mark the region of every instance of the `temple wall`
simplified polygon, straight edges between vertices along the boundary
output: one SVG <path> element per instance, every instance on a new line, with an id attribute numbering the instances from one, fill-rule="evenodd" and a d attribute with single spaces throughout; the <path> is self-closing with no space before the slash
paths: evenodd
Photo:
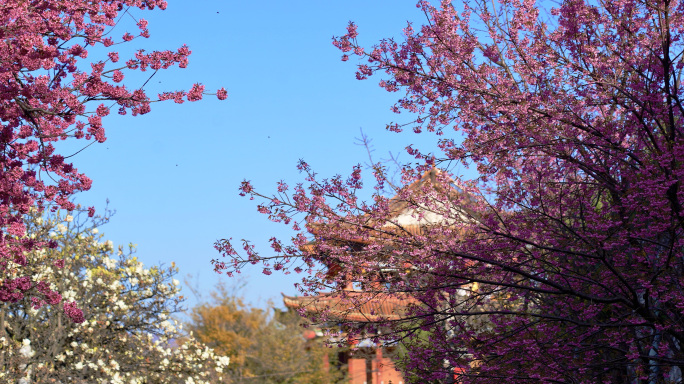
<path id="1" fill-rule="evenodd" d="M 387 357 L 383 357 L 381 350 L 377 350 L 369 365 L 367 359 L 363 358 L 350 358 L 348 361 L 348 376 L 350 384 L 403 384 L 403 379 L 401 373 L 396 370 L 394 364 L 391 359 Z M 368 381 L 369 375 L 371 380 Z"/>
<path id="2" fill-rule="evenodd" d="M 348 378 L 350 384 L 368 384 L 366 378 L 367 378 L 366 369 L 366 360 L 364 359 L 350 358 L 348 361 Z"/>

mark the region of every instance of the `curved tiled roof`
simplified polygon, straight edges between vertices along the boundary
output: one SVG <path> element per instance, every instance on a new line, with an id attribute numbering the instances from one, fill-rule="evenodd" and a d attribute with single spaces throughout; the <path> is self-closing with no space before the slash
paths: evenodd
<path id="1" fill-rule="evenodd" d="M 385 293 L 373 293 L 357 291 L 344 291 L 340 293 L 333 293 L 314 296 L 292 297 L 283 294 L 283 301 L 286 307 L 294 309 L 303 309 L 307 312 L 321 314 L 335 320 L 351 322 L 377 322 L 399 320 L 405 318 L 408 306 L 419 304 L 416 300 L 406 295 L 393 295 Z"/>

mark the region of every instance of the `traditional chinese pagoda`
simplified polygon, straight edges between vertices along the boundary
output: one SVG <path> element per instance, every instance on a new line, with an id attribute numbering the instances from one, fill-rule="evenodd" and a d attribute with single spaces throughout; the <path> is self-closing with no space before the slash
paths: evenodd
<path id="1" fill-rule="evenodd" d="M 290 309 L 303 311 L 316 320 L 319 314 L 328 326 L 334 327 L 336 320 L 340 323 L 380 323 L 404 318 L 407 308 L 412 305 L 419 305 L 417 300 L 405 293 L 397 294 L 383 293 L 379 290 L 356 284 L 352 281 L 345 281 L 345 286 L 340 288 L 337 292 L 321 294 L 317 296 L 294 297 L 283 295 L 284 305 Z M 354 384 L 403 384 L 402 374 L 396 370 L 393 362 L 389 357 L 395 348 L 390 344 L 379 342 L 373 342 L 372 338 L 360 339 L 351 339 L 347 340 L 351 352 L 339 357 L 340 361 L 348 365 L 349 383 Z M 444 218 L 431 212 L 426 214 L 416 215 L 416 205 L 405 201 L 396 196 L 389 200 L 390 220 L 393 226 L 405 233 L 416 235 L 425 233 L 430 226 L 445 225 Z M 434 168 L 424 174 L 420 179 L 408 186 L 411 192 L 419 193 L 430 188 L 440 188 L 437 178 L 442 174 L 440 170 Z M 341 268 L 337 264 L 329 262 L 325 257 L 320 257 L 319 261 L 327 266 L 329 276 L 336 275 Z M 361 251 L 371 241 L 358 239 L 348 246 L 352 253 Z M 316 237 L 319 233 L 317 226 L 310 226 L 309 231 Z M 313 242 L 303 247 L 310 247 L 307 251 L 313 250 Z M 458 188 L 454 186 L 454 193 L 458 193 Z"/>

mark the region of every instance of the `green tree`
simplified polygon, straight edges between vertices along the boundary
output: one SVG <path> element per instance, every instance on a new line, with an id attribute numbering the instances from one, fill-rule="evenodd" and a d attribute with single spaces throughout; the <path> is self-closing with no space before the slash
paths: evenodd
<path id="1" fill-rule="evenodd" d="M 190 313 L 191 320 L 187 327 L 196 339 L 212 348 L 216 353 L 230 357 L 230 366 L 225 370 L 227 383 L 265 383 L 269 384 L 302 383 L 336 383 L 343 381 L 343 372 L 337 364 L 337 348 L 327 348 L 322 338 L 308 340 L 304 337 L 305 329 L 301 325 L 304 320 L 295 312 L 278 310 L 271 305 L 266 310 L 249 305 L 234 291 L 222 284 L 211 294 L 212 300 L 201 304 L 192 309 Z"/>

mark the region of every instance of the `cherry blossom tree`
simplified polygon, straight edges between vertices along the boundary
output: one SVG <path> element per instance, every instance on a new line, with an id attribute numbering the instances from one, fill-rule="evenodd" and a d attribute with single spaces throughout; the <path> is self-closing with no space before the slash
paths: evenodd
<path id="1" fill-rule="evenodd" d="M 133 16 L 135 10 L 166 9 L 165 0 L 2 0 L 0 4 L 0 33 L 2 40 L 0 47 L 0 119 L 2 123 L 0 137 L 0 266 L 3 278 L 0 287 L 0 302 L 15 302 L 30 297 L 37 298 L 36 305 L 60 303 L 60 294 L 31 279 L 25 272 L 27 265 L 26 252 L 55 245 L 52 241 L 40 242 L 26 236 L 25 216 L 33 206 L 41 210 L 47 207 L 75 210 L 74 204 L 69 198 L 76 192 L 89 189 L 92 181 L 56 150 L 55 143 L 61 140 L 76 139 L 100 143 L 106 140 L 103 119 L 113 108 L 120 114 L 147 114 L 153 101 L 170 100 L 180 103 L 185 99 L 193 102 L 202 98 L 204 86 L 196 83 L 189 91 L 166 92 L 150 98 L 142 88 L 129 88 L 124 80 L 128 71 L 156 71 L 174 66 L 186 67 L 191 50 L 185 45 L 174 51 L 138 51 L 129 59 L 120 58 L 115 45 L 149 37 L 148 22 L 143 18 L 136 19 L 135 34 L 115 28 L 123 18 Z M 73 320 L 81 320 L 78 308 L 66 308 L 67 313 Z M 90 51 L 107 52 L 102 58 L 88 58 Z M 226 91 L 222 89 L 216 93 L 219 99 L 226 99 Z M 89 208 L 91 216 L 95 209 Z"/>
<path id="2" fill-rule="evenodd" d="M 308 181 L 291 189 L 282 181 L 274 195 L 258 193 L 248 181 L 242 184 L 240 193 L 263 199 L 259 211 L 299 232 L 288 244 L 273 238 L 274 255 L 258 253 L 249 242 L 240 253 L 228 239 L 215 244 L 231 261 L 215 260 L 216 269 L 232 272 L 250 263 L 264 262 L 266 271 L 309 269 L 301 289 L 314 294 L 330 288 L 344 295 L 342 288 L 353 280 L 369 294 L 408 294 L 417 301 L 402 321 L 379 321 L 372 327 L 390 327 L 409 341 L 407 369 L 426 380 L 443 379 L 457 371 L 463 382 L 623 383 L 681 383 L 684 364 L 683 189 L 684 130 L 681 80 L 683 67 L 684 3 L 670 0 L 562 1 L 554 7 L 529 1 L 470 1 L 461 3 L 417 3 L 428 19 L 419 29 L 407 24 L 403 41 L 386 39 L 368 49 L 361 45 L 357 25 L 350 23 L 346 34 L 333 40 L 346 59 L 359 58 L 357 79 L 380 77 L 380 86 L 401 95 L 392 110 L 410 114 L 410 123 L 389 123 L 388 130 L 435 134 L 441 153 L 425 153 L 408 146 L 421 165 L 403 168 L 403 185 L 396 185 L 394 199 L 376 192 L 369 204 L 358 199 L 362 169 L 356 168 L 349 177 L 322 179 L 302 162 Z M 466 181 L 446 171 L 425 171 L 454 162 L 476 167 L 480 178 Z M 386 187 L 385 170 L 378 164 L 374 171 L 379 191 Z M 406 213 L 401 220 L 396 217 L 397 205 Z M 420 330 L 423 340 L 409 342 Z M 430 182 L 413 183 L 424 175 Z M 420 225 L 418 232 L 406 223 Z"/>
<path id="3" fill-rule="evenodd" d="M 25 255 L 30 262 L 26 267 L 36 281 L 44 282 L 54 291 L 62 292 L 63 304 L 37 307 L 23 301 L 4 304 L 0 309 L 0 377 L 3 382 L 46 383 L 166 383 L 174 382 L 221 383 L 229 357 L 223 357 L 182 330 L 182 324 L 172 317 L 182 310 L 183 297 L 179 295 L 180 283 L 176 279 L 177 269 L 174 265 L 146 267 L 133 255 L 134 247 L 115 246 L 97 229 L 107 218 L 53 214 L 47 217 L 34 214 L 28 222 L 29 237 L 37 239 L 49 238 L 58 245 L 52 249 L 40 249 Z M 83 308 L 85 321 L 71 322 L 59 306 Z"/>

